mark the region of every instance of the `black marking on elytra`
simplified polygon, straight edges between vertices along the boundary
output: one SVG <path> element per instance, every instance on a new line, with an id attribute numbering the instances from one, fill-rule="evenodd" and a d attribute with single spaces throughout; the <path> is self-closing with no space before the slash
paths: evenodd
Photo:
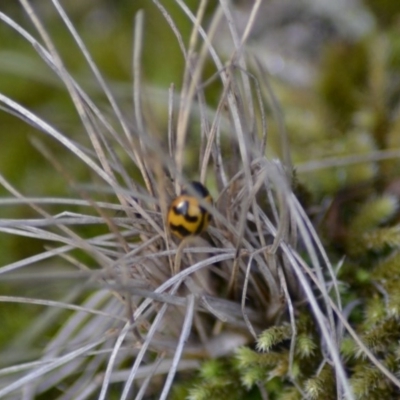
<path id="1" fill-rule="evenodd" d="M 172 209 L 176 216 L 177 215 L 186 215 L 188 211 L 189 206 L 189 202 L 187 201 L 182 201 L 177 205 L 173 206 Z"/>
<path id="2" fill-rule="evenodd" d="M 174 232 L 178 233 L 180 236 L 184 237 L 188 236 L 192 234 L 192 232 L 187 229 L 182 225 L 176 225 L 171 223 L 170 225 L 170 229 Z"/>
<path id="3" fill-rule="evenodd" d="M 198 216 L 192 216 L 188 214 L 189 204 L 189 202 L 187 201 L 183 201 L 185 202 L 179 204 L 178 206 L 174 206 L 172 209 L 175 214 L 176 215 L 180 215 L 188 222 L 192 223 L 196 223 L 198 220 Z"/>
<path id="4" fill-rule="evenodd" d="M 192 223 L 196 223 L 198 221 L 199 217 L 198 216 L 194 216 L 186 215 L 184 217 L 187 222 Z"/>
<path id="5" fill-rule="evenodd" d="M 202 232 L 205 224 L 205 217 L 203 213 L 202 216 L 202 217 L 200 222 L 195 232 L 196 235 Z"/>

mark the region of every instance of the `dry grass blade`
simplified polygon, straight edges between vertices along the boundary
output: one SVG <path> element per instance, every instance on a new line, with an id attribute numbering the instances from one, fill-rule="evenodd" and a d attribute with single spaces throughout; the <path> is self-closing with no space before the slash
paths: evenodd
<path id="1" fill-rule="evenodd" d="M 86 353 L 96 347 L 104 341 L 104 339 L 94 342 L 93 342 L 59 358 L 51 361 L 46 365 L 39 368 L 35 368 L 32 372 L 26 375 L 22 378 L 0 389 L 0 396 L 5 396 L 14 391 L 18 389 L 22 389 L 24 385 L 39 379 L 45 374 L 50 371 L 69 362 Z"/>
<path id="2" fill-rule="evenodd" d="M 179 340 L 169 372 L 162 392 L 161 391 L 160 399 L 165 400 L 169 394 L 175 374 L 176 374 L 178 365 L 186 342 L 189 337 L 192 326 L 193 316 L 194 312 L 195 296 L 192 294 L 190 294 L 187 299 L 186 313 Z"/>

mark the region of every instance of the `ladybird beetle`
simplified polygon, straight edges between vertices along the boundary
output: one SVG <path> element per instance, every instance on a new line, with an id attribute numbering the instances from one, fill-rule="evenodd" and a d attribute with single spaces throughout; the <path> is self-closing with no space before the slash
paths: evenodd
<path id="1" fill-rule="evenodd" d="M 213 203 L 212 197 L 206 187 L 199 182 L 195 181 L 190 182 L 190 186 L 199 197 L 196 197 L 189 193 L 187 189 L 183 190 L 180 196 L 173 200 L 169 208 L 167 220 L 169 228 L 174 235 L 181 239 L 191 235 L 197 235 L 206 230 L 211 219 L 211 215 L 209 213 L 204 207 L 200 205 L 199 198 L 211 204 Z"/>

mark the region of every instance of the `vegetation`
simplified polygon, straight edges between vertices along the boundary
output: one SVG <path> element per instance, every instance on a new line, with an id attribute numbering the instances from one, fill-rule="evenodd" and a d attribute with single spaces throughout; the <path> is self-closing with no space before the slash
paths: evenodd
<path id="1" fill-rule="evenodd" d="M 399 196 L 400 6 L 397 1 L 372 1 L 321 9 L 311 3 L 294 5 L 283 2 L 246 2 L 146 1 L 46 3 L 21 0 L 0 5 L 0 198 L 0 398 L 15 399 L 238 399 L 394 399 L 400 397 L 400 255 Z M 169 233 L 167 217 L 168 205 L 193 179 L 206 185 L 215 203 L 197 199 L 213 219 L 206 233 L 180 240 Z"/>

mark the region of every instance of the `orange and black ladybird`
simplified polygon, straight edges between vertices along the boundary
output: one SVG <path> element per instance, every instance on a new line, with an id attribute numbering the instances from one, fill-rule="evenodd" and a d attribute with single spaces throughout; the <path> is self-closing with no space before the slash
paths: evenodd
<path id="1" fill-rule="evenodd" d="M 169 208 L 167 219 L 168 226 L 171 232 L 180 239 L 193 235 L 198 235 L 207 229 L 208 226 L 211 219 L 209 212 L 200 204 L 199 197 L 212 205 L 213 200 L 207 188 L 202 183 L 195 181 L 193 181 L 189 184 L 192 189 L 192 193 L 195 192 L 197 196 L 193 196 L 185 187 L 180 196 L 173 200 Z"/>

